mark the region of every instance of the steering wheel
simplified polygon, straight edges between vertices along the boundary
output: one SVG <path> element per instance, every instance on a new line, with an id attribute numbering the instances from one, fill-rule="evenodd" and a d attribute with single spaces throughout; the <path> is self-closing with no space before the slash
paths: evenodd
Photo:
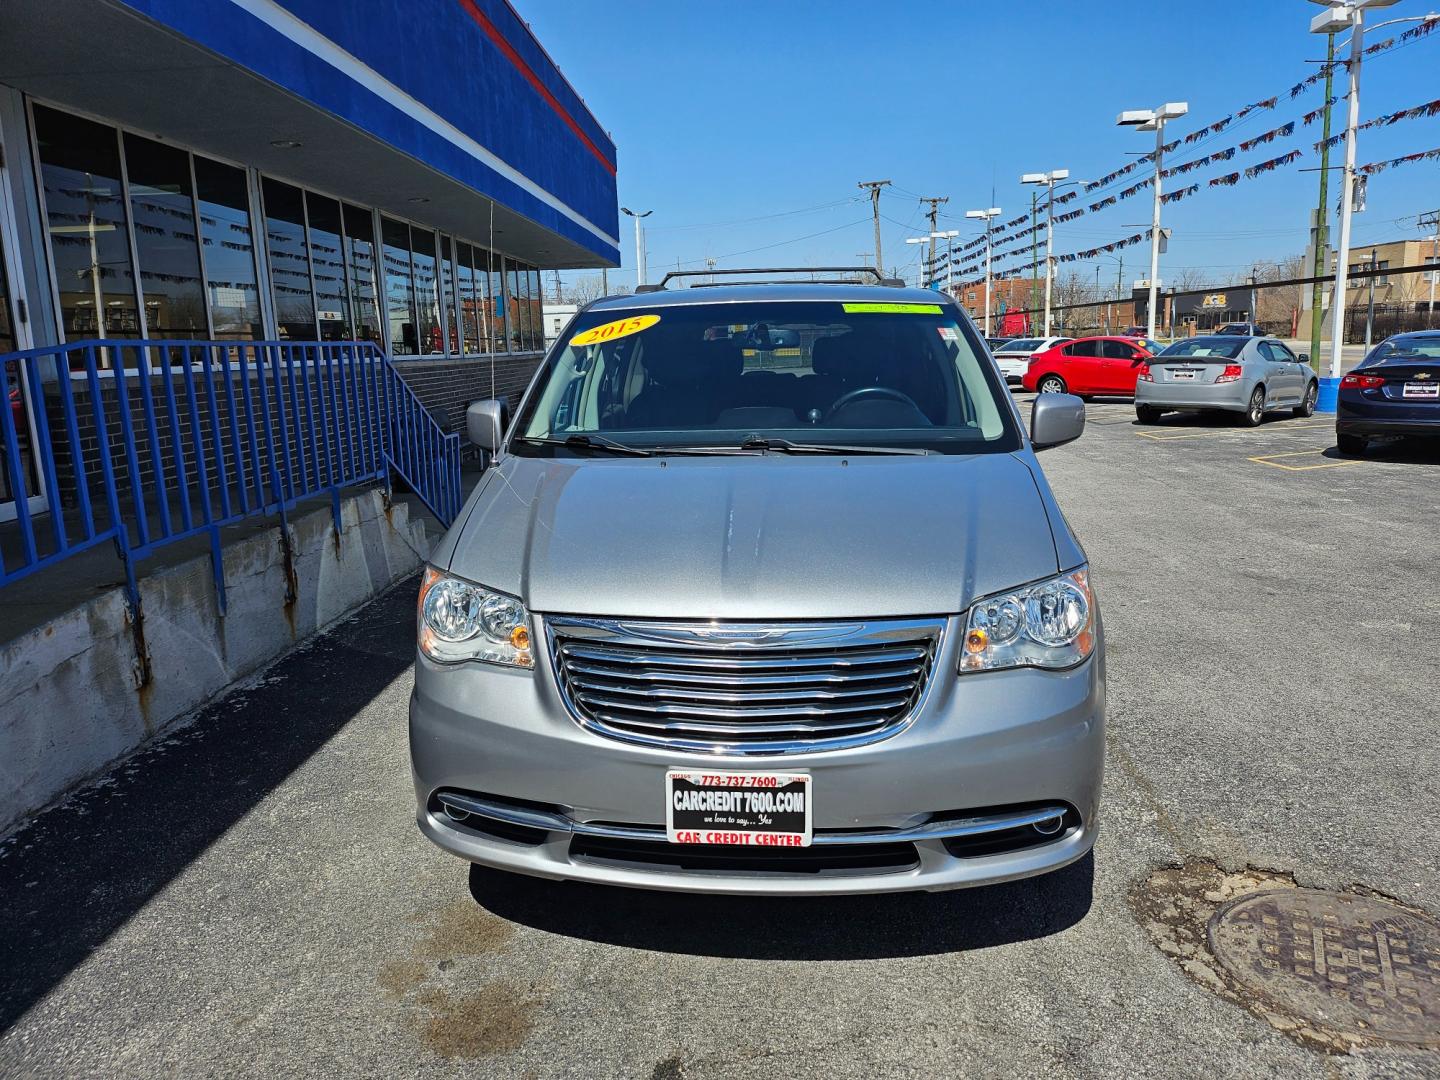
<path id="1" fill-rule="evenodd" d="M 922 412 L 913 399 L 904 393 L 893 388 L 882 386 L 863 386 L 847 392 L 835 400 L 830 407 L 827 414 L 827 419 L 834 416 L 839 410 L 852 402 L 868 396 L 879 396 L 907 404 L 918 412 Z"/>

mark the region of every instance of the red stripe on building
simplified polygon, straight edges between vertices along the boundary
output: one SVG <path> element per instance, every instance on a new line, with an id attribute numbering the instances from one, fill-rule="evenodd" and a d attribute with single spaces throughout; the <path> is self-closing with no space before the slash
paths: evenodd
<path id="1" fill-rule="evenodd" d="M 533 70 L 510 44 L 499 30 L 478 7 L 473 0 L 460 0 L 461 5 L 514 66 L 592 153 L 613 176 L 616 172 L 616 167 L 585 132 L 570 113 L 544 84 Z"/>

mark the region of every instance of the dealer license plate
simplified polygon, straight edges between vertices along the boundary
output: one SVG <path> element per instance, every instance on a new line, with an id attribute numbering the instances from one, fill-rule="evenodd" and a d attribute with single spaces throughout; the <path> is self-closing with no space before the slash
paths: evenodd
<path id="1" fill-rule="evenodd" d="M 1406 382 L 1403 389 L 1403 397 L 1415 399 L 1431 399 L 1440 400 L 1440 383 L 1434 384 L 1415 382 Z"/>
<path id="2" fill-rule="evenodd" d="M 666 823 L 670 843 L 778 847 L 809 847 L 812 835 L 811 775 L 799 773 L 736 773 L 672 770 L 666 773 Z"/>
<path id="3" fill-rule="evenodd" d="M 1188 370 L 1172 370 L 1171 375 L 1174 380 L 1195 380 L 1195 372 Z"/>

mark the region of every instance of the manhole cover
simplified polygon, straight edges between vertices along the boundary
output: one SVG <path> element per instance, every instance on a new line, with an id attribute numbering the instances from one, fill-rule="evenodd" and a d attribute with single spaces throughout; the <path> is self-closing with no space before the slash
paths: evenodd
<path id="1" fill-rule="evenodd" d="M 1221 907 L 1209 921 L 1209 939 L 1214 954 L 1241 984 L 1293 1013 L 1339 1033 L 1400 1042 L 1440 1042 L 1440 923 L 1377 899 L 1315 890 L 1283 889 L 1246 895 Z"/>

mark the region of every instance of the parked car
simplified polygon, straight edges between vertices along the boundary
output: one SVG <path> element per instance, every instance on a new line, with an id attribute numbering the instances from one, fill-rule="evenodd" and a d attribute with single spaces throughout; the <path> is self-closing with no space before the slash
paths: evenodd
<path id="1" fill-rule="evenodd" d="M 1022 381 L 1025 389 L 1045 393 L 1072 393 L 1079 396 L 1108 395 L 1130 396 L 1134 394 L 1137 375 L 1143 363 L 1153 354 L 1128 337 L 1089 337 L 1074 340 L 1036 354 L 1031 360 Z"/>
<path id="2" fill-rule="evenodd" d="M 1217 335 L 1258 336 L 1264 336 L 1265 332 L 1258 324 L 1252 322 L 1224 323 L 1212 332 Z"/>
<path id="3" fill-rule="evenodd" d="M 1017 383 L 1021 382 L 1031 358 L 1036 354 L 1071 339 L 1063 337 L 1051 336 L 1044 337 L 1021 338 L 1010 340 L 1001 348 L 993 350 L 993 354 L 1008 383 Z"/>
<path id="4" fill-rule="evenodd" d="M 1147 334 L 1147 327 L 1139 325 L 1131 325 L 1125 330 L 1122 336 L 1134 338 L 1144 338 Z"/>
<path id="5" fill-rule="evenodd" d="M 1297 416 L 1308 417 L 1314 413 L 1319 386 L 1306 353 L 1297 356 L 1279 340 L 1231 335 L 1206 335 L 1175 342 L 1153 357 L 1140 373 L 1135 394 L 1137 419 L 1143 424 L 1155 423 L 1165 411 L 1222 410 L 1237 413 L 1246 426 L 1258 426 L 1267 412 L 1288 408 Z"/>
<path id="6" fill-rule="evenodd" d="M 1338 393 L 1336 427 L 1337 447 L 1343 454 L 1364 454 L 1372 436 L 1387 435 L 1440 437 L 1440 331 L 1423 331 L 1392 336 L 1379 343 L 1354 370 L 1343 376 Z"/>
<path id="7" fill-rule="evenodd" d="M 1104 663 L 1101 621 L 1084 554 L 1057 506 L 1034 452 L 1079 437 L 1085 410 L 1076 398 L 1049 394 L 1032 404 L 1029 433 L 972 323 L 952 299 L 927 291 L 849 284 L 754 284 L 612 296 L 584 307 L 549 354 L 503 436 L 499 401 L 475 402 L 466 413 L 469 437 L 497 457 L 429 558 L 420 593 L 409 737 L 420 830 L 440 847 L 474 863 L 544 877 L 693 892 L 827 895 L 970 886 L 1045 873 L 1083 857 L 1094 843 L 1104 754 Z M 800 363 L 780 374 L 740 349 L 760 324 L 800 336 Z"/>
<path id="8" fill-rule="evenodd" d="M 1014 339 L 1002 337 L 987 337 L 986 341 L 993 354 L 997 350 Z"/>

